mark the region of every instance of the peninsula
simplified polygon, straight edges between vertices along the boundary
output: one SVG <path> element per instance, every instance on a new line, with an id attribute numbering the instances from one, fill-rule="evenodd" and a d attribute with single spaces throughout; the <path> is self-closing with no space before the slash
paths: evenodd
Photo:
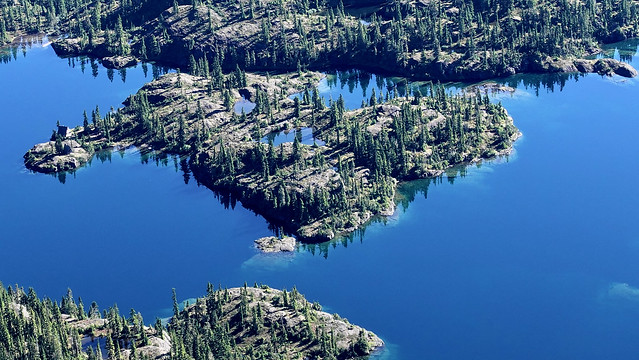
<path id="1" fill-rule="evenodd" d="M 271 289 L 267 285 L 226 289 L 215 289 L 209 283 L 206 296 L 181 309 L 173 292 L 173 315 L 166 326 L 158 319 L 152 327 L 146 326 L 141 314 L 132 309 L 128 317 L 121 316 L 116 305 L 101 313 L 95 301 L 86 309 L 81 299 L 75 299 L 70 289 L 59 303 L 48 298 L 40 299 L 33 289 L 5 288 L 0 282 L 0 312 L 4 315 L 0 325 L 0 358 L 7 359 L 32 358 L 100 360 L 104 358 L 136 360 L 149 359 L 163 360 L 174 359 L 229 359 L 233 358 L 260 359 L 291 358 L 320 359 L 353 359 L 366 357 L 383 346 L 384 342 L 373 333 L 353 324 L 335 314 L 327 314 L 318 303 L 310 303 L 294 288 L 290 292 Z"/>

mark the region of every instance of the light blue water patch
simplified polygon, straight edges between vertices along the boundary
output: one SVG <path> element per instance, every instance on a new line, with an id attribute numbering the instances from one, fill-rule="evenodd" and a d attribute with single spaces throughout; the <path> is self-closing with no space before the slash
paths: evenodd
<path id="1" fill-rule="evenodd" d="M 256 104 L 244 98 L 242 100 L 238 101 L 234 104 L 234 112 L 239 115 L 243 113 L 248 114 L 255 108 Z"/>
<path id="2" fill-rule="evenodd" d="M 639 288 L 630 285 L 626 283 L 615 283 L 610 284 L 608 291 L 608 296 L 612 298 L 617 298 L 635 302 L 639 302 Z"/>
<path id="3" fill-rule="evenodd" d="M 242 263 L 241 267 L 243 271 L 285 271 L 296 267 L 296 262 L 299 262 L 299 258 L 304 256 L 304 254 L 298 254 L 295 252 L 285 253 L 262 253 L 256 254 L 249 259 Z"/>

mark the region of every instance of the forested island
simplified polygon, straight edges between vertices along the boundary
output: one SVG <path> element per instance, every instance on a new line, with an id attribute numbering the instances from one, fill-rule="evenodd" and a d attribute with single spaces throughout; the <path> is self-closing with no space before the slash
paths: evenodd
<path id="1" fill-rule="evenodd" d="M 187 4 L 177 1 L 57 1 L 42 3 L 36 1 L 2 6 L 1 39 L 7 40 L 11 33 L 45 31 L 65 35 L 52 43 L 58 55 L 98 57 L 106 67 L 121 68 L 146 60 L 180 69 L 150 83 L 124 102 L 126 106 L 101 116 L 99 108 L 83 116 L 83 126 L 70 129 L 59 127 L 48 143 L 39 144 L 25 154 L 25 165 L 34 172 L 70 172 L 85 164 L 97 151 L 134 146 L 160 157 L 175 153 L 187 160 L 198 182 L 235 198 L 276 225 L 306 242 L 325 241 L 353 231 L 375 216 L 392 214 L 397 182 L 440 175 L 446 168 L 508 153 L 519 133 L 504 109 L 476 91 L 469 96 L 451 95 L 434 81 L 425 91 L 375 93 L 357 110 L 346 109 L 342 99 L 332 99 L 327 106 L 315 88 L 323 69 L 354 68 L 381 71 L 413 79 L 448 80 L 481 79 L 523 72 L 594 72 L 634 77 L 637 73 L 630 65 L 611 59 L 590 60 L 582 58 L 597 52 L 599 43 L 636 36 L 639 24 L 635 5 L 625 1 L 575 4 L 566 2 L 462 1 L 454 3 L 393 1 L 373 5 L 364 21 L 351 13 L 367 4 L 300 0 L 192 1 Z M 321 144 L 303 144 L 298 140 L 276 146 L 262 140 L 265 135 L 308 127 Z M 234 113 L 233 104 L 244 97 L 257 105 L 251 113 Z"/>
<path id="2" fill-rule="evenodd" d="M 350 323 L 338 315 L 323 312 L 320 304 L 308 302 L 294 287 L 290 292 L 272 289 L 265 285 L 259 286 L 224 289 L 208 285 L 206 295 L 192 304 L 180 305 L 173 290 L 173 315 L 166 325 L 158 318 L 153 326 L 146 326 L 140 313 L 131 308 L 127 317 L 122 315 L 116 305 L 101 312 L 95 301 L 87 306 L 69 290 L 59 302 L 49 298 L 40 299 L 33 289 L 26 291 L 18 286 L 5 288 L 0 284 L 0 359 L 109 359 L 132 360 L 154 359 L 158 360 L 243 359 L 353 359 L 365 357 L 383 346 L 383 341 L 371 332 Z"/>
<path id="3" fill-rule="evenodd" d="M 393 94 L 378 98 L 374 93 L 364 108 L 348 112 L 341 97 L 326 107 L 315 89 L 304 88 L 302 98 L 289 99 L 288 95 L 302 90 L 304 85 L 318 78 L 320 74 L 308 73 L 289 75 L 262 76 L 238 71 L 219 78 L 178 73 L 166 75 L 148 84 L 125 102 L 125 107 L 101 117 L 98 110 L 84 120 L 84 125 L 63 133 L 55 132 L 50 142 L 38 145 L 24 156 L 28 168 L 43 172 L 69 171 L 81 166 L 98 150 L 134 145 L 159 157 L 168 153 L 176 153 L 188 157 L 195 179 L 214 190 L 230 192 L 246 205 L 303 241 L 325 241 L 354 230 L 376 215 L 393 213 L 396 182 L 438 175 L 451 166 L 507 153 L 519 133 L 504 108 L 489 101 L 487 96 L 448 95 L 443 87 L 433 85 L 426 94 L 416 93 L 407 97 Z M 265 135 L 300 127 L 313 129 L 314 136 L 324 144 L 301 144 L 299 139 L 276 146 L 264 139 Z M 239 90 L 250 95 L 257 105 L 249 114 L 236 114 L 231 107 L 239 97 Z"/>

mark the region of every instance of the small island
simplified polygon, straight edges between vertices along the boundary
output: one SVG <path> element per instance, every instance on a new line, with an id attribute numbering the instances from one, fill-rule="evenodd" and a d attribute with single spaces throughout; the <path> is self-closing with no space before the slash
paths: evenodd
<path id="1" fill-rule="evenodd" d="M 259 239 L 255 240 L 256 246 L 259 250 L 265 253 L 291 252 L 295 251 L 296 242 L 295 238 L 291 237 L 280 237 L 270 236 L 268 237 L 263 237 Z"/>

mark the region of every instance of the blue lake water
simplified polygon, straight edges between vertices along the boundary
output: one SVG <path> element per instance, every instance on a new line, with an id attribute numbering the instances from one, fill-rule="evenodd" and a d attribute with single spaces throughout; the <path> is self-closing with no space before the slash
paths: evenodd
<path id="1" fill-rule="evenodd" d="M 316 145 L 321 146 L 325 145 L 325 142 L 314 137 L 312 128 L 300 128 L 298 129 L 294 129 L 286 130 L 275 133 L 271 133 L 265 136 L 260 140 L 263 142 L 268 143 L 272 142 L 273 146 L 277 146 L 283 143 L 293 143 L 297 136 L 299 143 L 306 145 Z"/>
<path id="2" fill-rule="evenodd" d="M 317 88 L 319 94 L 324 100 L 327 106 L 333 101 L 337 101 L 341 94 L 344 98 L 345 108 L 352 110 L 360 108 L 363 101 L 369 102 L 372 95 L 374 94 L 377 100 L 384 100 L 388 97 L 392 98 L 395 94 L 395 90 L 400 95 L 406 94 L 407 82 L 402 78 L 382 76 L 357 70 L 348 70 L 346 71 L 338 71 L 331 73 L 325 73 L 325 77 L 321 80 Z M 291 95 L 291 98 L 303 98 L 303 93 Z"/>
<path id="3" fill-rule="evenodd" d="M 116 302 L 124 314 L 133 306 L 143 314 L 147 323 L 171 313 L 171 288 L 176 288 L 181 301 L 204 294 L 207 281 L 228 287 L 257 282 L 280 288 L 296 287 L 310 299 L 377 333 L 388 342 L 383 359 L 618 359 L 639 357 L 639 233 L 634 222 L 639 216 L 639 160 L 637 100 L 639 80 L 590 75 L 571 80 L 554 76 L 514 77 L 509 83 L 518 85 L 514 95 L 498 95 L 495 100 L 503 103 L 524 135 L 509 158 L 470 167 L 460 176 L 403 185 L 404 200 L 392 218 L 371 225 L 350 239 L 300 248 L 295 254 L 262 256 L 253 247 L 253 239 L 271 234 L 266 221 L 238 205 L 234 207 L 188 179 L 176 158 L 164 164 L 146 163 L 134 149 L 115 154 L 103 162 L 97 159 L 62 183 L 52 176 L 27 173 L 22 165 L 22 154 L 35 143 L 46 140 L 57 120 L 71 126 L 82 123 L 82 110 L 114 108 L 149 79 L 140 67 L 128 70 L 125 83 L 118 72 L 112 82 L 102 66 L 94 79 L 90 65 L 84 71 L 55 56 L 50 47 L 35 46 L 13 61 L 0 65 L 2 122 L 0 134 L 0 220 L 0 281 L 35 287 L 39 294 L 59 298 L 70 288 L 88 304 L 94 299 L 103 308 Z M 346 85 L 345 99 L 359 105 L 362 87 L 351 96 Z M 623 52 L 623 56 L 639 66 L 637 57 Z"/>

